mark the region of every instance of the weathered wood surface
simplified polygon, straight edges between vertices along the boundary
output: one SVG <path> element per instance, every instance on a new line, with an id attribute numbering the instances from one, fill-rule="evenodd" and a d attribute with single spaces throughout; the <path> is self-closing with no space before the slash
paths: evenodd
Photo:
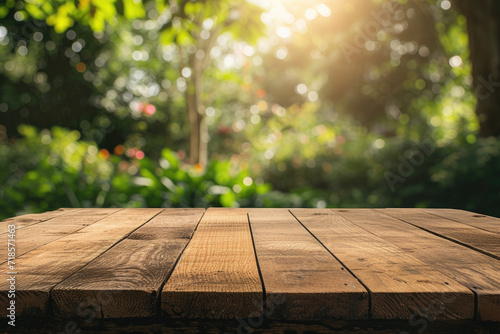
<path id="1" fill-rule="evenodd" d="M 249 215 L 258 261 L 266 291 L 266 302 L 269 308 L 268 318 L 292 320 L 331 319 L 339 318 L 348 319 L 368 319 L 369 303 L 367 290 L 335 258 L 304 229 L 288 211 L 279 209 L 249 209 Z"/>
<path id="2" fill-rule="evenodd" d="M 237 326 L 227 331 L 277 332 L 299 328 L 311 331 L 356 332 L 356 328 L 335 319 L 350 319 L 371 324 L 365 329 L 378 328 L 383 332 L 416 332 L 426 324 L 426 332 L 456 324 L 473 324 L 477 330 L 479 321 L 493 321 L 494 329 L 500 329 L 500 273 L 498 219 L 458 210 L 404 209 L 210 209 L 69 209 L 5 220 L 0 231 L 0 242 L 7 243 L 7 225 L 12 222 L 16 225 L 16 314 L 20 324 L 31 316 L 71 321 L 93 332 L 123 332 L 118 319 L 140 319 L 153 322 L 142 327 L 145 332 L 186 332 L 200 330 L 206 325 L 207 332 L 219 332 L 230 319 Z M 5 310 L 10 300 L 7 295 L 9 286 L 5 275 L 0 285 L 0 307 Z M 406 326 L 383 327 L 385 319 L 397 319 Z M 68 331 L 63 327 L 52 329 L 56 333 Z M 220 324 L 206 319 L 224 319 Z M 328 326 L 323 328 L 318 321 L 327 321 Z M 180 321 L 177 328 L 168 325 Z M 4 255 L 0 262 L 6 267 Z M 303 324 L 299 321 L 317 321 Z"/>
<path id="3" fill-rule="evenodd" d="M 30 314 L 47 313 L 50 292 L 53 287 L 83 267 L 159 213 L 162 209 L 126 209 L 105 217 L 94 223 L 94 216 L 89 216 L 88 222 L 90 225 L 74 233 L 37 248 L 23 255 L 16 259 L 16 271 L 20 274 L 16 275 L 16 314 L 20 316 Z M 7 291 L 9 291 L 9 284 L 8 280 L 1 280 L 0 285 L 0 308 L 6 309 L 9 302 Z"/>
<path id="4" fill-rule="evenodd" d="M 371 299 L 371 314 L 374 319 L 407 319 L 427 308 L 438 298 L 454 299 L 439 317 L 446 319 L 469 319 L 473 317 L 474 312 L 474 295 L 469 289 L 441 273 L 434 268 L 417 259 L 401 249 L 358 226 L 333 211 L 310 209 L 295 209 L 290 210 L 304 226 L 333 254 L 360 279 L 369 291 Z"/>
<path id="5" fill-rule="evenodd" d="M 90 209 L 85 211 L 85 215 L 78 214 L 78 210 L 64 211 L 67 213 L 58 215 L 42 221 L 30 220 L 37 223 L 26 225 L 19 230 L 16 222 L 16 256 L 18 257 L 34 249 L 58 239 L 76 232 L 92 224 L 97 222 L 105 217 L 123 209 Z M 7 247 L 8 235 L 4 233 L 0 235 L 0 246 Z M 0 264 L 2 265 L 7 261 L 4 261 Z"/>
<path id="6" fill-rule="evenodd" d="M 56 217 L 64 215 L 75 212 L 82 209 L 66 208 L 62 208 L 57 210 L 36 214 L 28 214 L 10 218 L 6 219 L 2 221 L 2 225 L 14 224 L 16 227 L 16 229 L 21 229 L 25 227 L 52 219 Z M 0 232 L 0 233 L 4 234 L 8 232 L 5 231 Z"/>
<path id="7" fill-rule="evenodd" d="M 206 318 L 246 318 L 250 316 L 259 316 L 263 314 L 263 291 L 256 261 L 246 209 L 211 209 L 207 210 L 199 225 L 192 239 L 163 289 L 161 298 L 162 310 L 165 314 L 171 317 Z"/>
<path id="8" fill-rule="evenodd" d="M 156 316 L 160 290 L 172 270 L 177 259 L 187 244 L 204 212 L 204 209 L 165 209 L 163 212 L 135 231 L 125 239 L 89 264 L 56 286 L 52 291 L 52 299 L 55 312 L 63 316 L 78 316 L 82 309 L 96 309 L 95 318 L 151 317 Z M 82 306 L 74 308 L 75 304 Z"/>
<path id="9" fill-rule="evenodd" d="M 498 218 L 466 211 L 462 210 L 446 209 L 418 209 L 421 211 L 466 224 L 491 232 L 500 233 L 500 219 Z"/>
<path id="10" fill-rule="evenodd" d="M 379 211 L 408 223 L 426 230 L 458 243 L 465 245 L 490 256 L 500 259 L 500 234 L 494 233 L 452 220 L 435 215 L 416 210 L 402 209 L 376 209 Z"/>
<path id="11" fill-rule="evenodd" d="M 467 287 L 477 295 L 477 310 L 479 319 L 491 321 L 500 321 L 500 312 L 498 308 L 500 304 L 500 261 L 466 247 L 427 232 L 415 226 L 409 225 L 395 218 L 385 215 L 383 210 L 377 212 L 367 209 L 358 209 L 354 210 L 334 210 L 359 226 L 395 245 L 424 262 L 433 266 L 441 272 Z M 448 307 L 447 298 L 440 298 L 439 303 L 444 307 Z"/>

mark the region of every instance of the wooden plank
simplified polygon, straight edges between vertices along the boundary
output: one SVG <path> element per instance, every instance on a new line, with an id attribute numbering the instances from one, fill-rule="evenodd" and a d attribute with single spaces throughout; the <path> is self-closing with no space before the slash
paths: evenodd
<path id="1" fill-rule="evenodd" d="M 453 299 L 443 313 L 438 315 L 438 319 L 468 319 L 473 317 L 474 311 L 474 296 L 470 290 L 399 248 L 367 231 L 334 212 L 329 210 L 303 209 L 292 209 L 291 211 L 304 226 L 348 268 L 357 276 L 369 291 L 371 300 L 371 312 L 373 319 L 407 319 L 419 314 L 440 298 Z"/>
<path id="2" fill-rule="evenodd" d="M 202 219 L 191 241 L 186 248 L 171 276 L 163 288 L 161 300 L 163 314 L 173 317 L 196 318 L 247 318 L 251 314 L 257 317 L 263 314 L 263 290 L 258 271 L 246 209 L 219 209 L 209 208 Z"/>
<path id="3" fill-rule="evenodd" d="M 99 318 L 151 317 L 156 315 L 161 288 L 172 270 L 176 261 L 191 238 L 193 233 L 205 210 L 201 209 L 165 209 L 163 212 L 135 231 L 125 239 L 89 264 L 56 286 L 51 293 L 52 304 L 57 315 L 64 317 L 74 317 L 79 315 L 77 311 L 79 305 L 97 310 L 94 317 Z M 101 295 L 101 302 L 95 297 Z"/>
<path id="4" fill-rule="evenodd" d="M 76 212 L 82 209 L 76 208 L 59 208 L 61 209 L 35 214 L 28 214 L 14 217 L 5 219 L 0 223 L 4 226 L 0 232 L 0 234 L 6 234 L 7 225 L 13 224 L 16 225 L 16 230 L 17 230 L 42 222 L 47 221 L 56 217 Z"/>
<path id="5" fill-rule="evenodd" d="M 76 210 L 73 210 L 63 215 L 59 215 L 52 218 L 29 225 L 19 230 L 16 229 L 15 241 L 16 247 L 16 258 L 38 247 L 73 233 L 94 223 L 105 217 L 122 209 L 91 209 L 83 215 Z M 8 234 L 0 234 L 0 247 L 6 251 L 2 254 L 6 254 Z M 1 264 L 8 262 L 4 261 Z"/>
<path id="6" fill-rule="evenodd" d="M 368 319 L 369 304 L 368 293 L 364 287 L 301 225 L 289 211 L 282 209 L 249 209 L 248 212 L 259 266 L 266 294 L 267 317 L 271 319 L 290 320 L 348 319 Z"/>
<path id="7" fill-rule="evenodd" d="M 479 318 L 488 321 L 500 321 L 500 261 L 458 244 L 427 232 L 417 227 L 405 223 L 397 219 L 384 214 L 370 209 L 334 210 L 346 218 L 381 238 L 396 245 L 420 260 L 435 267 L 436 269 L 472 290 L 477 296 Z"/>
<path id="8" fill-rule="evenodd" d="M 421 211 L 466 224 L 472 226 L 491 232 L 500 233 L 500 219 L 493 217 L 472 212 L 462 210 L 448 209 L 418 209 Z"/>
<path id="9" fill-rule="evenodd" d="M 398 219 L 436 234 L 453 241 L 467 246 L 497 259 L 500 259 L 500 235 L 496 233 L 487 231 L 468 225 L 417 210 L 409 209 L 376 209 L 379 211 Z"/>
<path id="10" fill-rule="evenodd" d="M 84 266 L 163 210 L 161 209 L 124 209 L 76 232 L 42 246 L 16 259 L 16 270 L 18 274 L 16 278 L 16 316 L 20 316 L 32 314 L 46 314 L 49 300 L 49 292 L 53 287 Z M 7 295 L 9 283 L 5 280 L 0 282 L 0 307 L 5 309 L 9 302 Z M 85 210 L 79 212 L 84 216 Z"/>

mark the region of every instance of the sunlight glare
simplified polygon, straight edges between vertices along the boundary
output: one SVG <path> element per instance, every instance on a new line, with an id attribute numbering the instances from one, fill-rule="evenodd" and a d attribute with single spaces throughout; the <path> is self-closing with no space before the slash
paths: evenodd
<path id="1" fill-rule="evenodd" d="M 316 9 L 319 14 L 324 17 L 329 17 L 331 14 L 331 9 L 326 5 L 322 3 L 320 4 L 318 4 Z"/>
<path id="2" fill-rule="evenodd" d="M 314 20 L 317 16 L 317 14 L 316 10 L 312 9 L 313 8 L 309 8 L 305 11 L 305 15 L 306 19 L 310 20 Z"/>
<path id="3" fill-rule="evenodd" d="M 282 27 L 284 26 L 277 28 L 276 34 L 280 37 L 285 39 L 291 37 L 292 33 L 291 29 L 287 27 Z"/>

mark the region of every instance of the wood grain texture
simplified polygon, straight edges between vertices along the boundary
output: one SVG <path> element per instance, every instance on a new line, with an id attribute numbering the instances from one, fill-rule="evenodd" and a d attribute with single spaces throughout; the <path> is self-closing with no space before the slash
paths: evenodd
<path id="1" fill-rule="evenodd" d="M 364 287 L 305 229 L 287 210 L 279 209 L 249 209 L 248 212 L 258 261 L 266 293 L 266 316 L 271 319 L 292 320 L 344 319 L 368 319 L 369 304 L 368 293 Z"/>
<path id="2" fill-rule="evenodd" d="M 500 233 L 500 218 L 497 218 L 468 211 L 451 209 L 418 209 L 421 211 L 466 224 L 472 226 L 491 232 Z"/>
<path id="3" fill-rule="evenodd" d="M 294 331 L 300 325 L 302 331 L 370 331 L 374 327 L 386 332 L 416 332 L 427 326 L 424 332 L 457 332 L 451 328 L 472 332 L 461 325 L 470 324 L 476 307 L 478 320 L 500 322 L 500 260 L 492 255 L 498 245 L 495 217 L 477 217 L 465 211 L 420 209 L 394 210 L 402 219 L 388 215 L 390 210 L 355 209 L 293 209 L 294 216 L 286 209 L 220 209 L 208 209 L 202 220 L 204 209 L 79 209 L 20 219 L 17 232 L 16 287 L 16 309 L 19 325 L 33 322 L 35 327 L 40 324 L 30 316 L 45 317 L 49 323 L 59 318 L 64 326 L 48 330 L 64 332 L 69 319 L 75 320 L 84 332 L 124 332 L 123 321 L 162 321 L 153 325 L 144 324 L 140 330 L 173 332 L 220 331 L 225 328 L 232 332 L 273 332 Z M 0 285 L 0 307 L 7 307 L 8 284 L 5 279 Z M 168 327 L 176 321 L 185 321 L 177 326 Z M 0 242 L 6 243 L 6 235 L 0 235 Z M 357 320 L 335 322 L 337 318 Z M 88 322 L 95 323 L 96 327 L 86 326 Z"/>
<path id="4" fill-rule="evenodd" d="M 496 233 L 477 228 L 466 224 L 461 223 L 417 210 L 407 209 L 376 209 L 383 213 L 446 238 L 453 241 L 466 245 L 478 251 L 482 252 L 495 258 L 500 260 L 500 235 Z"/>
<path id="5" fill-rule="evenodd" d="M 0 222 L 2 224 L 2 228 L 0 234 L 7 234 L 7 225 L 11 224 L 15 224 L 17 230 L 36 224 L 42 222 L 64 215 L 75 212 L 82 209 L 74 208 L 59 208 L 61 209 L 35 214 L 29 214 L 8 218 Z"/>
<path id="6" fill-rule="evenodd" d="M 474 296 L 470 290 L 399 248 L 356 225 L 342 216 L 330 210 L 302 209 L 292 209 L 291 211 L 304 226 L 348 268 L 357 276 L 369 291 L 371 299 L 371 312 L 373 319 L 408 319 L 423 313 L 422 311 L 434 306 L 441 298 L 454 299 L 442 313 L 436 316 L 440 319 L 469 319 L 473 317 L 474 312 Z"/>
<path id="7" fill-rule="evenodd" d="M 250 316 L 259 316 L 263 314 L 263 292 L 255 257 L 246 209 L 223 209 L 209 208 L 200 222 L 197 229 L 162 291 L 161 301 L 163 314 L 172 317 L 203 318 L 246 318 Z"/>
<path id="8" fill-rule="evenodd" d="M 466 247 L 427 232 L 417 227 L 405 223 L 395 218 L 383 214 L 384 211 L 354 209 L 356 210 L 335 210 L 356 224 L 401 248 L 420 260 L 434 267 L 441 272 L 472 290 L 477 296 L 477 303 L 478 317 L 483 320 L 494 321 L 500 321 L 500 261 Z"/>
<path id="9" fill-rule="evenodd" d="M 20 316 L 32 314 L 46 314 L 51 289 L 66 278 L 93 260 L 98 256 L 159 213 L 163 209 L 126 209 L 105 217 L 97 222 L 82 229 L 70 235 L 65 236 L 48 244 L 39 247 L 16 259 L 16 269 L 18 273 L 16 280 L 16 315 Z M 5 309 L 10 301 L 7 299 L 8 281 L 0 281 L 0 307 Z M 85 211 L 81 214 L 85 217 Z M 88 222 L 93 222 L 91 218 Z"/>
<path id="10" fill-rule="evenodd" d="M 87 308 L 96 309 L 95 318 L 154 317 L 157 313 L 160 290 L 173 268 L 176 261 L 191 238 L 193 233 L 205 210 L 201 209 L 166 209 L 161 213 L 86 266 L 56 286 L 51 293 L 52 304 L 57 315 L 64 317 L 72 317 L 79 316 L 78 311 Z M 85 307 L 78 308 L 79 304 Z M 104 296 L 98 300 L 99 295 Z"/>
<path id="11" fill-rule="evenodd" d="M 76 210 L 73 210 L 63 215 L 59 215 L 49 219 L 27 226 L 19 230 L 16 229 L 16 258 L 38 247 L 73 233 L 102 219 L 108 215 L 115 213 L 123 209 L 90 209 L 83 215 Z M 4 250 L 4 254 L 6 254 L 8 234 L 0 234 L 0 249 Z M 5 261 L 0 264 L 4 264 Z"/>

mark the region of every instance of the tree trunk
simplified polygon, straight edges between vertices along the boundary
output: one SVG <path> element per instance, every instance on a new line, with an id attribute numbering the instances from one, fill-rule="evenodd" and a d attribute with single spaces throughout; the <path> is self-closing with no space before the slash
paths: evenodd
<path id="1" fill-rule="evenodd" d="M 455 3 L 461 12 L 467 19 L 470 53 L 474 86 L 477 98 L 476 112 L 480 123 L 480 135 L 483 137 L 496 136 L 500 136 L 500 26 L 498 20 L 500 16 L 500 1 L 496 0 L 455 0 Z"/>
<path id="2" fill-rule="evenodd" d="M 190 125 L 190 164 L 201 164 L 202 166 L 206 166 L 208 161 L 208 138 L 209 140 L 208 129 L 205 119 L 205 108 L 201 102 L 202 86 L 202 71 L 200 62 L 194 61 L 192 68 L 193 68 L 192 78 L 191 78 L 186 91 L 186 97 L 188 109 Z"/>
<path id="3" fill-rule="evenodd" d="M 208 162 L 208 141 L 209 137 L 208 132 L 208 128 L 204 116 L 200 116 L 200 122 L 199 126 L 200 130 L 200 145 L 199 162 L 202 166 L 206 166 Z"/>
<path id="4" fill-rule="evenodd" d="M 187 92 L 186 97 L 188 109 L 190 128 L 190 157 L 189 161 L 191 164 L 195 164 L 199 163 L 200 157 L 200 121 L 198 115 L 197 105 L 196 98 L 194 92 Z M 192 88 L 188 87 L 188 91 Z"/>

